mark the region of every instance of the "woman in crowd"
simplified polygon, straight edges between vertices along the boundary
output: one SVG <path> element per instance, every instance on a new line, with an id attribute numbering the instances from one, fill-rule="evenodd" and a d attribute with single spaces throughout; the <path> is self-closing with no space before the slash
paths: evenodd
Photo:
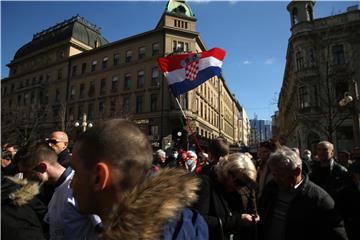
<path id="1" fill-rule="evenodd" d="M 215 239 L 219 240 L 224 239 L 255 239 L 257 234 L 256 229 L 256 224 L 259 220 L 259 216 L 257 215 L 255 199 L 256 169 L 251 159 L 247 155 L 240 153 L 234 153 L 220 159 L 219 163 L 211 171 L 209 175 L 202 175 L 202 184 L 198 201 L 194 206 L 205 218 L 209 227 L 209 233 L 210 239 Z"/>

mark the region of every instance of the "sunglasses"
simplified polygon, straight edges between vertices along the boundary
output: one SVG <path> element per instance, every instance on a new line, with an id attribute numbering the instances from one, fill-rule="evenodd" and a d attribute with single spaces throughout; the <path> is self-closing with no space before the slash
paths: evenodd
<path id="1" fill-rule="evenodd" d="M 57 145 L 55 144 L 59 143 L 64 141 L 59 141 L 55 139 L 48 139 L 45 141 L 49 144 Z"/>
<path id="2" fill-rule="evenodd" d="M 241 179 L 237 177 L 235 173 L 231 172 L 229 173 L 233 179 L 234 184 L 238 187 L 242 187 L 246 186 L 246 182 L 245 184 Z"/>
<path id="3" fill-rule="evenodd" d="M 254 188 L 256 187 L 255 184 L 251 183 L 251 181 L 246 180 L 238 178 L 235 173 L 231 172 L 230 173 L 231 177 L 232 176 L 234 184 L 239 188 L 246 187 L 250 188 Z"/>

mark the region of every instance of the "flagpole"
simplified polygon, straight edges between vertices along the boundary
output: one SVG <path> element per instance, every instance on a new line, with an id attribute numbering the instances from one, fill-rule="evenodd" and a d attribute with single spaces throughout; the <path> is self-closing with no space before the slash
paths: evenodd
<path id="1" fill-rule="evenodd" d="M 203 154 L 203 151 L 198 140 L 189 123 L 189 119 L 187 118 L 177 97 L 175 97 L 177 103 L 182 113 L 182 114 L 186 121 L 186 125 L 188 128 L 194 140 L 197 147 L 201 154 L 202 152 Z"/>

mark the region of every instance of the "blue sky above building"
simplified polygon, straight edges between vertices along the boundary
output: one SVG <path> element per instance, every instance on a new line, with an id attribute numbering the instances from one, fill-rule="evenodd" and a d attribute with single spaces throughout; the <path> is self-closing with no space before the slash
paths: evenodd
<path id="1" fill-rule="evenodd" d="M 290 33 L 290 18 L 286 8 L 289 2 L 281 1 L 274 2 L 268 1 L 263 2 L 255 1 L 251 2 L 239 1 L 220 2 L 206 1 L 187 1 L 197 19 L 197 30 L 208 49 L 219 46 L 227 51 L 223 67 L 223 74 L 229 87 L 251 118 L 256 114 L 258 119 L 271 119 L 271 115 L 277 110 L 277 98 L 282 82 L 285 65 L 287 44 Z M 14 55 L 19 48 L 31 40 L 34 34 L 78 14 L 101 28 L 102 35 L 111 42 L 150 30 L 155 27 L 165 8 L 166 1 L 71 2 L 7 2 L 1 1 L 1 78 L 8 77 L 8 69 L 6 65 L 13 59 Z M 347 11 L 347 7 L 357 4 L 359 2 L 341 1 L 333 1 L 329 2 L 317 1 L 315 7 L 314 14 L 316 19 Z"/>

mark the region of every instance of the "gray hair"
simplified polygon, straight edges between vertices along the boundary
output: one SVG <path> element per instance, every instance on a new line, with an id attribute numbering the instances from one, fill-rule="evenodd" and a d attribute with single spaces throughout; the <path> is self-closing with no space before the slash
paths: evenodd
<path id="1" fill-rule="evenodd" d="M 230 173 L 234 173 L 241 174 L 248 179 L 253 183 L 256 183 L 257 174 L 255 166 L 252 161 L 250 157 L 248 155 L 241 153 L 234 153 L 223 157 L 221 157 L 219 163 L 216 165 L 215 170 L 218 177 L 222 179 L 226 179 L 229 177 Z"/>
<path id="2" fill-rule="evenodd" d="M 166 156 L 165 150 L 164 152 L 162 149 L 160 149 L 155 152 L 155 156 L 157 159 L 162 157 L 165 158 Z"/>
<path id="3" fill-rule="evenodd" d="M 285 169 L 294 170 L 297 168 L 302 168 L 302 161 L 298 154 L 291 149 L 285 146 L 282 146 L 272 154 L 271 153 L 270 157 L 268 161 L 268 164 L 271 169 L 280 169 L 278 168 Z"/>

